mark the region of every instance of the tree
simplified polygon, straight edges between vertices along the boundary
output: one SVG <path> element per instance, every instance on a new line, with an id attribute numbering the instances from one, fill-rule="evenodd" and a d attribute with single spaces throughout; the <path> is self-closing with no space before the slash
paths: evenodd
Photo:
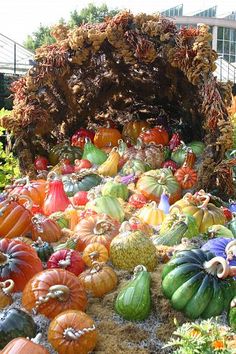
<path id="1" fill-rule="evenodd" d="M 105 3 L 100 6 L 96 6 L 90 2 L 87 7 L 83 8 L 79 13 L 76 9 L 70 13 L 70 18 L 67 25 L 72 28 L 77 25 L 81 25 L 83 23 L 97 23 L 102 22 L 107 17 L 112 17 L 121 11 L 117 9 L 111 10 L 110 11 Z M 33 35 L 28 35 L 23 45 L 28 49 L 33 51 L 37 48 L 43 45 L 47 44 L 51 44 L 55 42 L 55 39 L 50 35 L 51 27 L 45 26 L 44 27 L 41 23 L 39 29 L 32 34 Z M 64 19 L 62 18 L 58 21 L 60 25 L 61 24 L 66 24 Z"/>

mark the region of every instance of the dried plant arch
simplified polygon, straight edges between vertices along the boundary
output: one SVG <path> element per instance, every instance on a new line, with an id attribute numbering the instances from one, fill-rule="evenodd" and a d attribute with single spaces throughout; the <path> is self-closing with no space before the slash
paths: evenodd
<path id="1" fill-rule="evenodd" d="M 102 123 L 109 117 L 122 125 L 135 118 L 155 120 L 162 115 L 172 127 L 181 127 L 186 139 L 203 139 L 207 145 L 199 173 L 199 187 L 209 190 L 217 188 L 224 193 L 233 193 L 232 177 L 228 167 L 223 160 L 225 151 L 232 146 L 232 127 L 224 104 L 231 99 L 230 90 L 217 82 L 213 75 L 217 55 L 208 42 L 211 38 L 207 26 L 201 25 L 197 28 L 183 28 L 178 30 L 170 20 L 160 15 L 150 15 L 142 14 L 135 16 L 128 12 L 122 12 L 113 18 L 107 19 L 104 23 L 95 25 L 85 25 L 72 29 L 60 25 L 54 29 L 53 34 L 56 40 L 55 44 L 41 47 L 36 51 L 34 67 L 28 73 L 13 84 L 14 102 L 13 117 L 4 117 L 2 124 L 14 132 L 16 139 L 16 146 L 22 170 L 33 174 L 33 161 L 35 154 L 49 150 L 55 143 L 58 136 L 69 137 L 78 127 Z"/>

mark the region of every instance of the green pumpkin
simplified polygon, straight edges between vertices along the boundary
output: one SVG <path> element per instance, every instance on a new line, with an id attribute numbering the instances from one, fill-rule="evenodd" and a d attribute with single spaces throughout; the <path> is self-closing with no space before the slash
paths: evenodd
<path id="1" fill-rule="evenodd" d="M 137 321 L 145 320 L 149 316 L 151 308 L 151 301 L 150 288 L 151 278 L 149 273 L 144 266 L 137 266 L 134 270 L 134 275 L 133 279 L 128 282 L 121 290 L 118 295 L 115 302 L 115 311 L 126 320 Z"/>
<path id="2" fill-rule="evenodd" d="M 228 321 L 230 326 L 235 333 L 236 331 L 236 313 L 235 300 L 236 299 L 232 300 L 230 310 L 229 308 L 228 317 Z"/>
<path id="3" fill-rule="evenodd" d="M 172 229 L 168 232 L 161 236 L 159 235 L 154 235 L 151 239 L 155 246 L 160 245 L 172 246 L 180 244 L 182 239 L 184 236 L 184 235 L 188 230 L 187 224 L 182 221 L 174 225 Z"/>
<path id="4" fill-rule="evenodd" d="M 76 239 L 77 238 L 69 238 L 66 242 L 58 244 L 59 245 L 54 246 L 54 252 L 61 250 L 70 249 L 74 250 L 75 249 L 78 242 Z"/>
<path id="5" fill-rule="evenodd" d="M 175 230 L 177 225 L 182 222 L 184 222 L 187 227 L 186 231 L 183 233 L 181 237 L 193 238 L 199 234 L 199 229 L 196 222 L 195 218 L 189 215 L 179 214 L 174 214 L 176 213 L 172 214 L 168 214 L 162 224 L 159 232 L 160 236 L 164 236 L 166 234 Z"/>
<path id="6" fill-rule="evenodd" d="M 220 237 L 229 238 L 234 238 L 234 236 L 231 230 L 228 228 L 222 225 L 213 225 L 209 227 L 207 231 L 207 236 L 211 238 L 215 238 L 217 237 L 222 238 Z"/>
<path id="7" fill-rule="evenodd" d="M 74 196 L 78 191 L 88 191 L 92 188 L 100 184 L 102 180 L 102 179 L 99 175 L 86 171 L 84 171 L 80 173 L 80 174 L 67 176 L 63 176 L 62 179 L 65 193 L 70 197 Z"/>
<path id="8" fill-rule="evenodd" d="M 193 141 L 189 143 L 188 142 L 187 147 L 191 149 L 196 156 L 197 157 L 201 156 L 203 154 L 205 147 L 204 143 L 200 141 Z"/>
<path id="9" fill-rule="evenodd" d="M 115 181 L 110 181 L 105 184 L 102 189 L 102 195 L 105 196 L 109 196 L 124 199 L 122 200 L 127 200 L 129 195 L 129 193 L 127 185 L 117 182 L 114 180 Z"/>
<path id="10" fill-rule="evenodd" d="M 154 245 L 150 239 L 141 231 L 132 231 L 128 222 L 124 222 L 121 227 L 121 231 L 120 234 L 114 237 L 110 245 L 110 258 L 114 266 L 121 269 L 132 271 L 137 265 L 141 264 L 146 267 L 149 271 L 153 271 L 155 267 L 157 262 L 156 249 Z"/>
<path id="11" fill-rule="evenodd" d="M 171 157 L 171 151 L 169 147 L 170 146 L 163 146 L 164 160 L 170 159 Z"/>
<path id="12" fill-rule="evenodd" d="M 82 151 L 79 147 L 73 146 L 72 146 L 67 142 L 65 143 L 55 145 L 50 151 L 49 154 L 49 160 L 50 162 L 53 166 L 57 164 L 63 159 L 69 159 L 70 161 L 70 163 L 74 163 L 75 158 L 76 159 L 80 159 L 82 155 Z"/>
<path id="13" fill-rule="evenodd" d="M 214 258 L 214 254 L 198 249 L 177 252 L 173 258 L 164 266 L 162 274 L 162 290 L 165 296 L 169 299 L 172 306 L 175 309 L 183 312 L 185 316 L 191 319 L 195 319 L 199 317 L 208 318 L 220 315 L 224 310 L 228 308 L 229 304 L 233 297 L 235 292 L 235 282 L 233 279 L 229 278 L 223 280 L 217 277 L 217 266 L 210 269 L 206 262 Z"/>
<path id="14" fill-rule="evenodd" d="M 38 255 L 42 262 L 47 262 L 50 257 L 54 252 L 54 250 L 52 246 L 47 242 L 42 241 L 40 237 L 32 244 L 32 246 L 36 251 Z"/>
<path id="15" fill-rule="evenodd" d="M 89 141 L 85 143 L 84 148 L 82 159 L 86 159 L 90 161 L 93 165 L 97 165 L 97 166 L 101 165 L 106 161 L 108 157 L 106 153 L 98 148 L 93 144 Z"/>
<path id="16" fill-rule="evenodd" d="M 150 169 L 145 162 L 142 161 L 138 159 L 133 159 L 135 160 L 129 160 L 125 163 L 120 172 L 120 174 L 124 176 L 126 175 L 135 174 L 135 175 L 139 173 L 140 174 L 141 174 L 149 170 Z"/>
<path id="17" fill-rule="evenodd" d="M 18 337 L 22 337 L 26 338 L 27 337 L 32 338 L 36 337 L 37 327 L 33 319 L 29 314 L 22 310 L 16 308 L 12 308 L 7 311 L 2 312 L 0 316 L 0 349 L 2 349 L 13 339 Z"/>
<path id="18" fill-rule="evenodd" d="M 121 222 L 124 220 L 124 215 L 125 217 L 124 211 L 120 203 L 117 198 L 109 196 L 101 196 L 87 203 L 85 208 L 93 210 L 99 214 L 105 214 L 110 216 L 110 217 L 115 219 Z"/>
<path id="19" fill-rule="evenodd" d="M 172 151 L 171 156 L 171 160 L 172 160 L 177 163 L 178 166 L 182 166 L 184 162 L 187 155 L 187 146 L 184 144 L 182 144 L 177 147 L 177 148 Z"/>
<path id="20" fill-rule="evenodd" d="M 55 221 L 61 229 L 66 228 L 70 227 L 69 226 L 69 220 L 64 216 L 64 212 L 56 212 L 52 214 L 48 217 L 51 219 Z"/>

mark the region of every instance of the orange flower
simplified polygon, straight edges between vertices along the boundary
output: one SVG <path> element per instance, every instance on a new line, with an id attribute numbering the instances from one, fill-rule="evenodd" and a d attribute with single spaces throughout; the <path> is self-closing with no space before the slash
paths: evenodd
<path id="1" fill-rule="evenodd" d="M 215 349 L 224 349 L 225 347 L 224 342 L 221 340 L 216 340 L 212 343 L 212 347 Z"/>

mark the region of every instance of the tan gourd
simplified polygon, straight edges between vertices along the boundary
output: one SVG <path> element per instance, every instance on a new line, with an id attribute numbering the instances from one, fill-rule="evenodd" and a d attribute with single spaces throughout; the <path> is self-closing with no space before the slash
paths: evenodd
<path id="1" fill-rule="evenodd" d="M 3 282 L 0 282 L 0 309 L 2 309 L 8 306 L 12 303 L 12 298 L 10 294 L 12 291 L 14 287 L 14 281 L 10 279 L 7 280 Z"/>
<path id="2" fill-rule="evenodd" d="M 107 160 L 98 168 L 98 173 L 103 176 L 108 176 L 112 177 L 117 175 L 118 171 L 118 167 L 120 156 L 118 152 L 116 147 L 114 148 L 113 148 L 109 155 Z"/>

